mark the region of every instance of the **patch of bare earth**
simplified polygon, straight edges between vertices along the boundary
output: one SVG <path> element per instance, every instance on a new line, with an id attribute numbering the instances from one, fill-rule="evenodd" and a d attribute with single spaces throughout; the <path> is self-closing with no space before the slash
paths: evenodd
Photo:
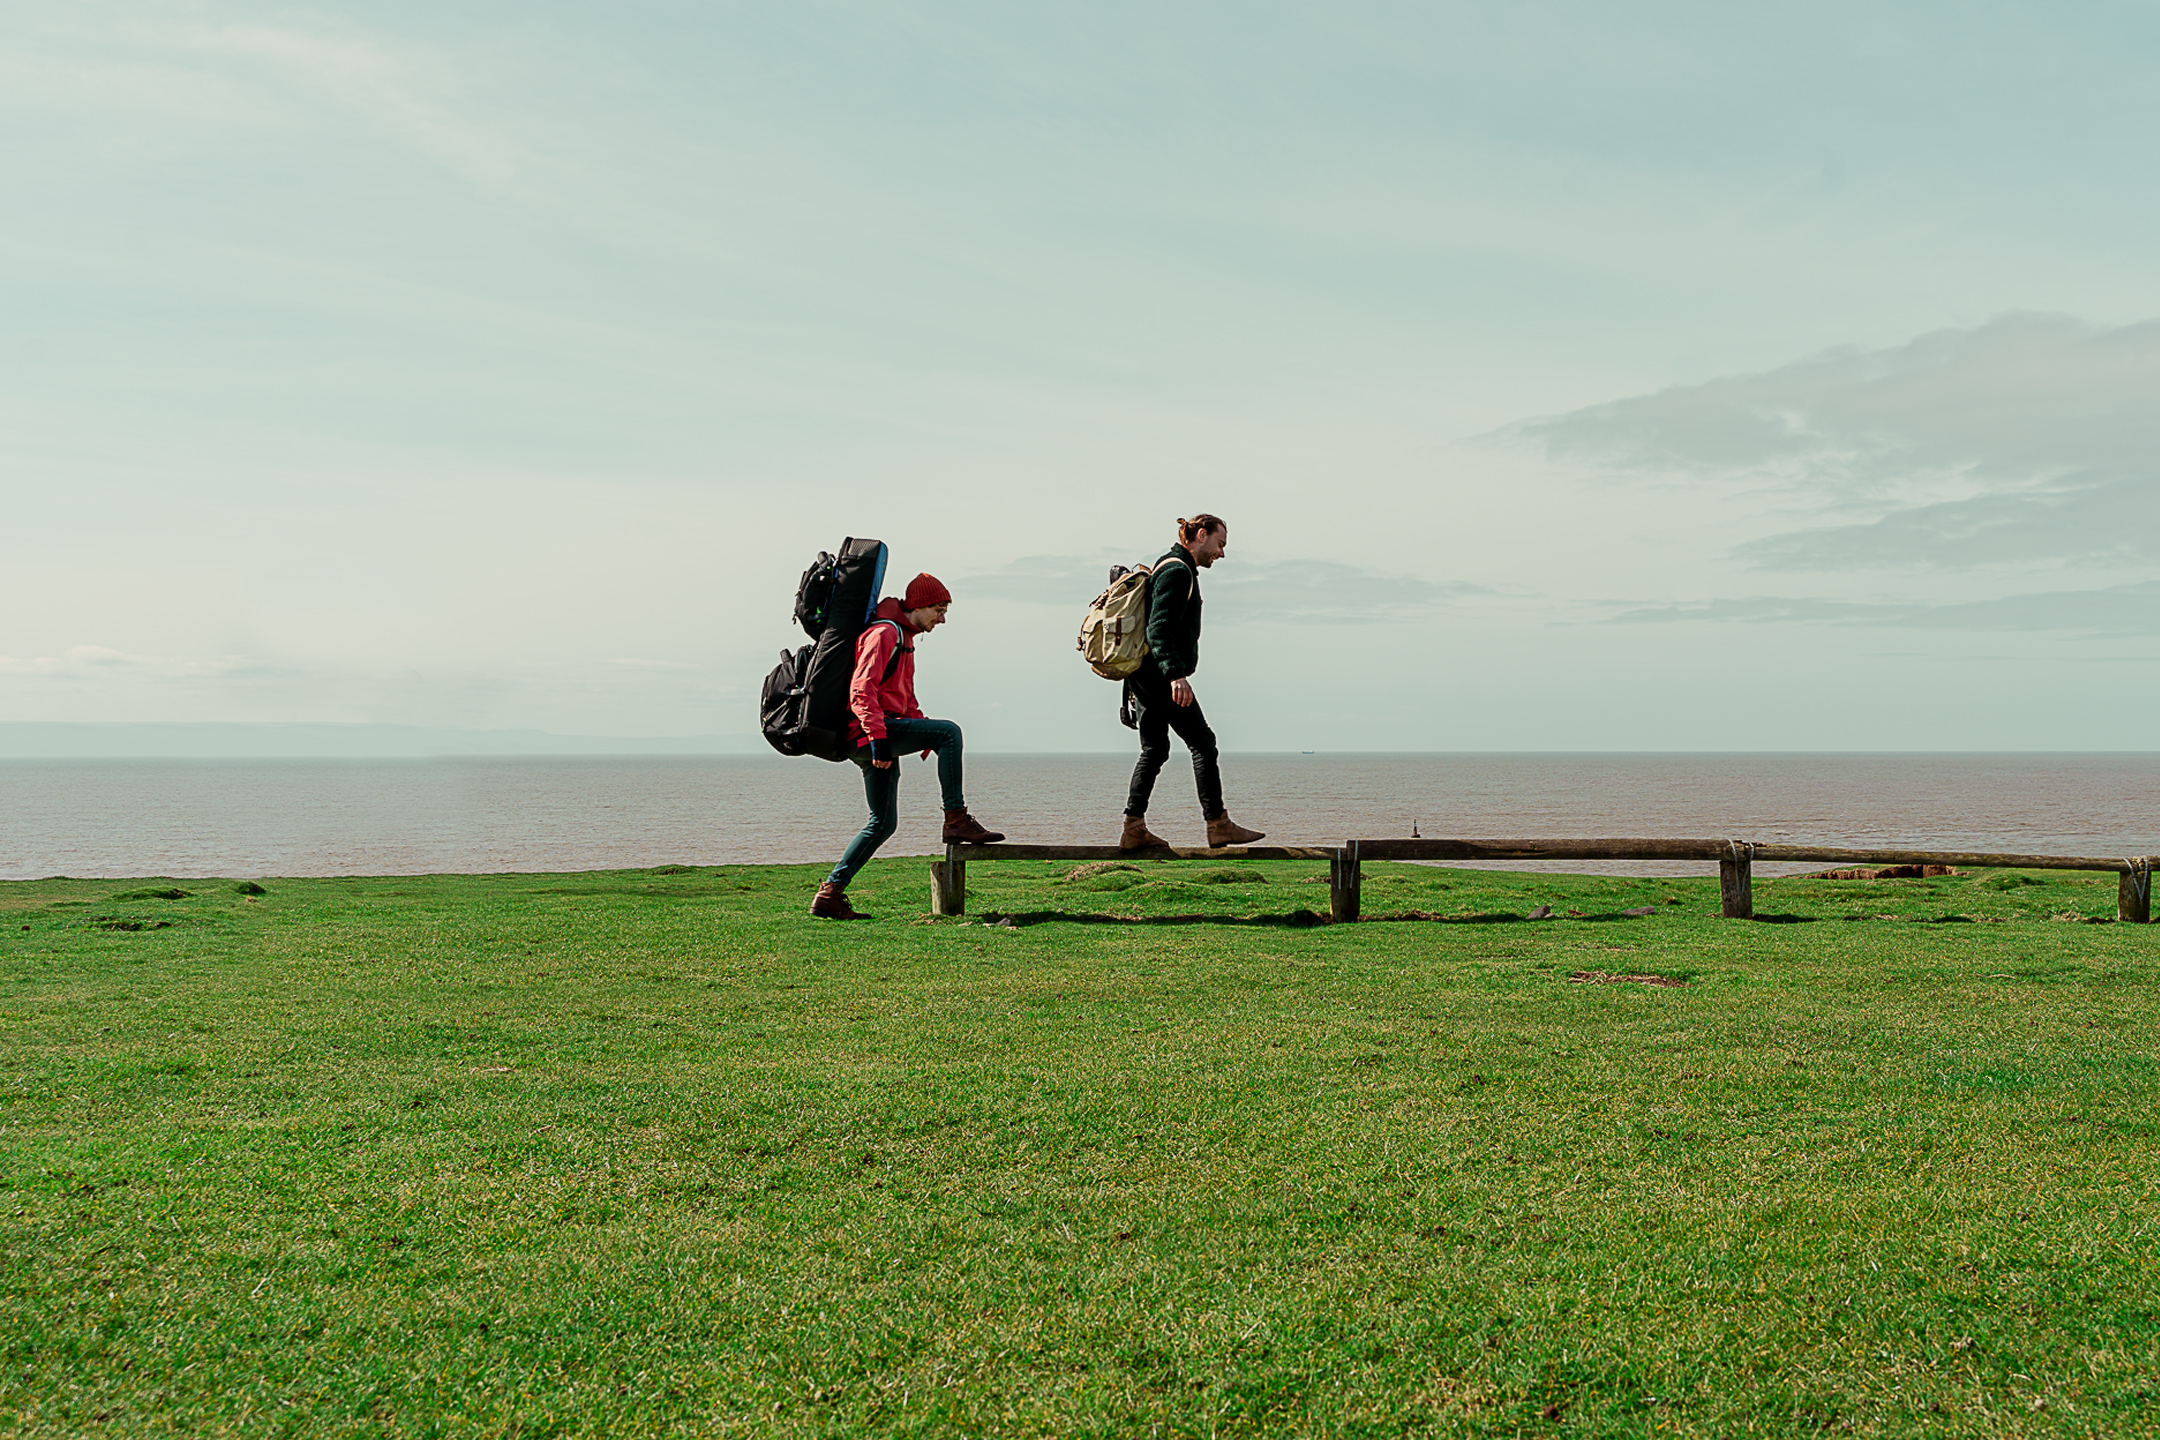
<path id="1" fill-rule="evenodd" d="M 1064 878 L 1068 881 L 1078 880 L 1108 873 L 1124 871 L 1142 873 L 1140 866 L 1130 863 L 1118 861 L 1099 861 L 1082 864 L 1070 871 Z"/>

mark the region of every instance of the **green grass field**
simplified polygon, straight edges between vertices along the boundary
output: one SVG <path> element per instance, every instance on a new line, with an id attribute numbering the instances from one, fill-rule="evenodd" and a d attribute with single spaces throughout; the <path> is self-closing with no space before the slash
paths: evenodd
<path id="1" fill-rule="evenodd" d="M 2114 914 L 2114 877 L 1989 875 L 1929 881 L 1757 881 L 1758 923 L 1718 920 L 1715 877 L 1676 883 L 1367 865 L 1364 924 L 1325 926 L 1324 864 L 1187 862 L 1066 877 L 1070 865 L 974 864 L 970 918 L 930 921 L 926 861 L 878 861 L 850 892 L 872 922 L 810 921 L 811 868 L 264 882 L 43 882 L 0 885 L 1 1433 L 12 1435 L 1357 1435 L 2135 1435 L 2160 1433 L 2160 1014 L 2153 1002 L 2160 928 L 2074 922 Z"/>

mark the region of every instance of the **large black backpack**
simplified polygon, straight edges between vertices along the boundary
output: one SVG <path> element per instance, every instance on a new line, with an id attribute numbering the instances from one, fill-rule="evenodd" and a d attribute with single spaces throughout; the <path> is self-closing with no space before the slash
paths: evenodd
<path id="1" fill-rule="evenodd" d="M 881 593 L 888 550 L 880 540 L 848 538 L 837 557 L 822 552 L 799 581 L 794 617 L 812 640 L 793 652 L 782 651 L 779 665 L 766 677 L 761 698 L 761 727 L 766 740 L 783 755 L 807 754 L 835 762 L 850 758 L 845 733 L 849 687 L 857 638 L 869 623 Z"/>

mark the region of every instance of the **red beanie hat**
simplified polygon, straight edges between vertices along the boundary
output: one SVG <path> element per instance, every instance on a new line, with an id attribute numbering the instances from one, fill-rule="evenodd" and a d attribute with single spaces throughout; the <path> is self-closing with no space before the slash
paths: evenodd
<path id="1" fill-rule="evenodd" d="M 941 581 L 926 573 L 920 573 L 909 583 L 903 597 L 903 608 L 910 611 L 947 605 L 951 602 L 950 592 Z"/>

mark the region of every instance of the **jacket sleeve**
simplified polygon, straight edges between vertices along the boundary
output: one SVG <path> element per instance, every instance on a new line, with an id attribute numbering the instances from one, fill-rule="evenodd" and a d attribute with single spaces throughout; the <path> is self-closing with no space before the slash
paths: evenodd
<path id="1" fill-rule="evenodd" d="M 1158 567 L 1150 582 L 1146 636 L 1149 650 L 1164 678 L 1175 679 L 1187 677 L 1192 671 L 1191 658 L 1183 653 L 1180 631 L 1183 614 L 1193 583 L 1191 571 L 1181 562 L 1169 562 Z"/>
<path id="2" fill-rule="evenodd" d="M 885 740 L 887 733 L 881 691 L 885 667 L 899 638 L 893 625 L 878 623 L 869 627 L 858 639 L 855 664 L 850 683 L 849 704 L 863 731 L 866 743 Z"/>

